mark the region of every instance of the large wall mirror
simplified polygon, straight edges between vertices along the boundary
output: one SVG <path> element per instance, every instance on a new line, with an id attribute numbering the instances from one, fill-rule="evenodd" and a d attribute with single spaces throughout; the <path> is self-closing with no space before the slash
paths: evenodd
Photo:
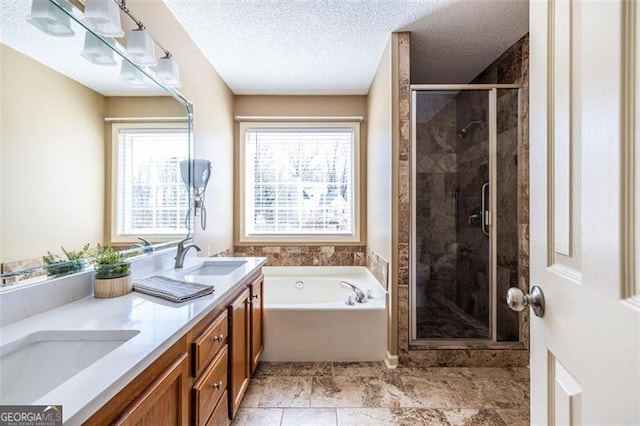
<path id="1" fill-rule="evenodd" d="M 15 288 L 15 284 L 42 280 L 57 275 L 42 267 L 49 253 L 56 259 L 67 260 L 65 252 L 82 251 L 86 245 L 108 245 L 141 255 L 191 236 L 190 187 L 192 147 L 191 104 L 174 88 L 161 84 L 153 68 L 135 66 L 124 58 L 125 52 L 119 43 L 123 40 L 97 37 L 82 24 L 82 4 L 60 0 L 46 0 L 46 7 L 56 7 L 56 14 L 70 17 L 65 36 L 46 34 L 33 19 L 32 1 L 3 2 L 0 26 L 1 91 L 0 152 L 0 262 L 1 266 L 0 289 Z M 123 14 L 122 25 L 128 25 Z"/>

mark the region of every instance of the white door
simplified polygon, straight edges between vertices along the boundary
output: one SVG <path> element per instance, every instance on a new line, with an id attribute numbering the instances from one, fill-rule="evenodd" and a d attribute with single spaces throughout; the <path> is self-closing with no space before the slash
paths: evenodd
<path id="1" fill-rule="evenodd" d="M 640 424 L 640 289 L 638 251 L 640 240 L 640 184 L 640 148 L 634 144 L 640 142 L 639 41 L 640 7 L 635 0 L 546 1 L 534 0 L 530 4 L 530 200 L 531 284 L 542 287 L 546 301 L 546 311 L 542 319 L 531 314 L 531 424 Z"/>

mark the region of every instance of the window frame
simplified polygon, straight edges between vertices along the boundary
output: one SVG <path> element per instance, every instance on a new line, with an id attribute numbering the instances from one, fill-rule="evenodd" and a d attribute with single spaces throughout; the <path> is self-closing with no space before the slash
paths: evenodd
<path id="1" fill-rule="evenodd" d="M 119 131 L 125 129 L 184 129 L 187 137 L 187 144 L 190 144 L 189 127 L 188 121 L 176 121 L 174 122 L 115 122 L 111 124 L 111 163 L 108 169 L 111 175 L 109 180 L 110 184 L 110 208 L 109 212 L 110 216 L 110 227 L 109 238 L 111 244 L 131 243 L 138 242 L 137 237 L 142 237 L 153 243 L 158 243 L 177 240 L 184 236 L 184 232 L 172 234 L 119 234 L 117 225 L 118 209 L 118 203 L 120 187 L 118 183 L 119 147 Z"/>
<path id="2" fill-rule="evenodd" d="M 290 243 L 297 244 L 357 243 L 361 243 L 361 200 L 362 196 L 361 177 L 361 161 L 360 132 L 361 122 L 350 120 L 348 121 L 240 121 L 238 136 L 238 188 L 237 192 L 239 201 L 238 222 L 238 243 L 242 244 L 253 243 Z M 352 130 L 354 135 L 352 156 L 353 162 L 353 204 L 352 209 L 353 213 L 352 234 L 320 234 L 308 233 L 259 235 L 247 233 L 246 224 L 246 196 L 245 189 L 247 168 L 246 160 L 247 131 L 258 128 L 283 129 L 308 128 L 346 129 Z"/>

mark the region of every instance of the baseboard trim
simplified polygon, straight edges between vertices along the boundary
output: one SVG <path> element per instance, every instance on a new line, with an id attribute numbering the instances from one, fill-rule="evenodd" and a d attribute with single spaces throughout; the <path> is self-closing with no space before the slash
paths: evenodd
<path id="1" fill-rule="evenodd" d="M 387 350 L 386 355 L 384 361 L 387 368 L 390 369 L 395 369 L 398 367 L 399 363 L 399 359 L 397 355 L 393 355 L 388 352 Z"/>

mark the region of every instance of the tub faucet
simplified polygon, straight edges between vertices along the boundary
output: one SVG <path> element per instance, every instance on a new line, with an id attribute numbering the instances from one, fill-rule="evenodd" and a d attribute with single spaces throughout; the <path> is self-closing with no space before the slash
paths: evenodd
<path id="1" fill-rule="evenodd" d="M 341 287 L 342 287 L 354 293 L 355 297 L 357 303 L 365 303 L 369 300 L 368 299 L 364 292 L 358 288 L 358 287 L 351 283 L 344 281 L 340 281 L 339 283 Z"/>
<path id="2" fill-rule="evenodd" d="M 180 241 L 177 248 L 175 267 L 177 269 L 183 267 L 184 260 L 187 253 L 191 248 L 195 248 L 197 251 L 201 251 L 201 248 L 193 242 L 185 245 L 190 239 L 188 237 L 187 239 Z"/>

